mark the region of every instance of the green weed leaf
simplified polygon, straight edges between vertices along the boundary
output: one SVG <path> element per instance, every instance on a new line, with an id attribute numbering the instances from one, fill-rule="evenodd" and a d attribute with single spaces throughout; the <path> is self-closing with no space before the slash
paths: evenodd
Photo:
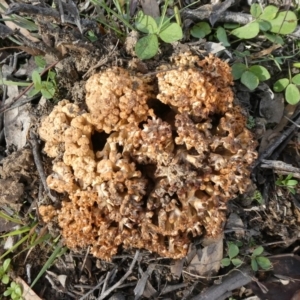
<path id="1" fill-rule="evenodd" d="M 289 34 L 293 32 L 296 29 L 297 25 L 297 17 L 295 13 L 291 11 L 283 11 L 285 12 L 280 12 L 276 18 L 270 21 L 272 27 L 270 31 L 274 33 L 281 34 Z"/>
<path id="2" fill-rule="evenodd" d="M 35 62 L 38 67 L 43 69 L 45 68 L 47 64 L 45 59 L 41 56 L 35 56 L 34 59 Z"/>
<path id="3" fill-rule="evenodd" d="M 300 99 L 300 94 L 299 90 L 296 85 L 292 84 L 289 84 L 286 89 L 285 92 L 285 98 L 288 103 L 292 105 L 294 105 L 298 103 Z"/>
<path id="4" fill-rule="evenodd" d="M 255 18 L 258 18 L 262 13 L 261 5 L 260 5 L 256 3 L 255 3 L 251 5 L 250 11 L 251 15 Z"/>
<path id="5" fill-rule="evenodd" d="M 152 34 L 149 35 L 144 37 L 138 40 L 135 47 L 135 51 L 137 55 L 141 60 L 148 59 L 149 59 L 156 55 L 156 54 L 158 50 L 158 39 L 156 35 Z"/>
<path id="6" fill-rule="evenodd" d="M 166 26 L 166 28 L 164 25 L 164 29 L 159 32 L 159 36 L 163 41 L 167 43 L 171 43 L 179 40 L 182 39 L 183 35 L 181 27 L 176 23 L 171 23 Z"/>
<path id="7" fill-rule="evenodd" d="M 52 82 L 48 82 L 44 81 L 43 83 L 42 81 L 42 87 L 41 92 L 43 96 L 47 99 L 49 99 L 53 98 L 53 97 L 55 93 L 55 87 Z"/>
<path id="8" fill-rule="evenodd" d="M 288 180 L 286 184 L 286 185 L 292 187 L 290 186 L 294 186 L 298 184 L 298 181 L 296 180 Z"/>
<path id="9" fill-rule="evenodd" d="M 264 249 L 262 246 L 257 247 L 253 252 L 252 255 L 253 256 L 255 257 L 261 255 L 263 253 Z"/>
<path id="10" fill-rule="evenodd" d="M 235 23 L 224 23 L 224 28 L 229 29 L 235 29 L 239 27 L 239 24 Z"/>
<path id="11" fill-rule="evenodd" d="M 266 7 L 265 7 L 261 15 L 260 14 L 260 19 L 267 20 L 273 20 L 276 16 L 278 12 L 279 8 L 275 6 L 271 5 L 270 5 Z"/>
<path id="12" fill-rule="evenodd" d="M 265 37 L 270 41 L 273 43 L 277 44 L 284 45 L 284 42 L 281 36 L 273 34 L 268 32 L 264 32 Z"/>
<path id="13" fill-rule="evenodd" d="M 28 97 L 32 97 L 39 93 L 40 91 L 40 89 L 32 88 L 27 94 Z"/>
<path id="14" fill-rule="evenodd" d="M 4 272 L 6 272 L 10 264 L 11 260 L 12 259 L 5 259 L 4 263 L 3 264 L 3 268 Z"/>
<path id="15" fill-rule="evenodd" d="M 257 76 L 260 81 L 264 81 L 269 79 L 270 78 L 270 74 L 266 68 L 262 66 L 256 65 L 249 67 L 249 71 L 250 71 Z"/>
<path id="16" fill-rule="evenodd" d="M 298 68 L 300 68 L 300 62 L 295 62 L 294 64 L 293 62 L 293 67 Z"/>
<path id="17" fill-rule="evenodd" d="M 2 281 L 3 284 L 8 284 L 9 282 L 9 276 L 6 274 L 4 274 L 1 281 Z"/>
<path id="18" fill-rule="evenodd" d="M 300 74 L 295 75 L 292 79 L 292 82 L 297 85 L 300 85 Z"/>
<path id="19" fill-rule="evenodd" d="M 251 259 L 251 266 L 252 270 L 256 272 L 258 269 L 258 265 L 256 259 Z"/>
<path id="20" fill-rule="evenodd" d="M 224 47 L 229 47 L 230 45 L 230 43 L 229 43 L 225 29 L 223 27 L 219 26 L 217 29 L 216 34 L 218 40 L 222 43 Z"/>
<path id="21" fill-rule="evenodd" d="M 49 71 L 48 74 L 48 78 L 53 81 L 55 79 L 56 75 L 56 73 L 52 71 Z"/>
<path id="22" fill-rule="evenodd" d="M 295 189 L 291 187 L 287 187 L 288 191 L 294 195 L 296 194 L 296 190 Z"/>
<path id="23" fill-rule="evenodd" d="M 259 26 L 258 22 L 253 22 L 246 25 L 233 30 L 231 33 L 237 37 L 241 39 L 249 39 L 253 38 L 257 36 L 259 32 Z"/>
<path id="24" fill-rule="evenodd" d="M 247 87 L 251 90 L 253 90 L 258 86 L 259 82 L 259 78 L 253 73 L 249 71 L 245 71 L 242 75 L 241 78 L 241 82 Z"/>
<path id="25" fill-rule="evenodd" d="M 234 80 L 240 79 L 243 73 L 247 70 L 247 66 L 245 64 L 241 63 L 236 63 L 232 65 L 232 73 Z"/>
<path id="26" fill-rule="evenodd" d="M 31 83 L 24 82 L 20 82 L 16 81 L 18 82 L 8 80 L 4 80 L 2 81 L 4 85 L 11 86 L 21 86 L 26 87 L 30 85 Z"/>
<path id="27" fill-rule="evenodd" d="M 273 88 L 274 92 L 281 92 L 287 87 L 289 83 L 289 79 L 287 78 L 282 78 L 278 80 L 274 83 Z"/>
<path id="28" fill-rule="evenodd" d="M 234 258 L 235 257 L 239 254 L 239 248 L 237 247 L 238 246 L 232 243 L 229 244 L 228 254 L 230 259 Z"/>
<path id="29" fill-rule="evenodd" d="M 244 58 L 250 55 L 250 51 L 248 50 L 242 51 L 242 52 L 235 50 L 234 49 L 234 54 L 239 57 L 242 58 Z"/>
<path id="30" fill-rule="evenodd" d="M 223 258 L 221 261 L 222 266 L 225 267 L 229 266 L 231 262 L 232 261 L 228 258 Z"/>
<path id="31" fill-rule="evenodd" d="M 163 22 L 162 19 L 162 17 L 156 17 L 155 20 L 157 24 L 157 26 L 159 26 L 161 22 L 162 20 L 162 27 L 162 28 L 167 25 L 170 24 L 170 18 L 169 18 L 165 16 L 164 15 Z"/>
<path id="32" fill-rule="evenodd" d="M 32 73 L 32 80 L 36 89 L 41 89 L 41 87 L 42 83 L 40 73 L 39 75 L 38 71 L 34 70 Z"/>
<path id="33" fill-rule="evenodd" d="M 8 296 L 12 294 L 12 290 L 6 290 L 3 294 L 3 296 Z"/>
<path id="34" fill-rule="evenodd" d="M 207 35 L 211 33 L 211 29 L 210 25 L 206 22 L 199 22 L 192 27 L 191 31 L 191 35 L 196 38 L 203 38 Z"/>
<path id="35" fill-rule="evenodd" d="M 269 259 L 265 257 L 257 257 L 256 259 L 257 263 L 261 268 L 265 270 L 270 269 L 272 265 Z"/>
<path id="36" fill-rule="evenodd" d="M 139 12 L 136 23 L 135 22 L 136 29 L 142 32 L 151 34 L 156 33 L 157 33 L 158 29 L 157 23 L 156 23 L 155 19 L 150 16 L 146 15 L 145 15 L 141 12 Z"/>
<path id="37" fill-rule="evenodd" d="M 259 27 L 261 31 L 266 31 L 270 30 L 272 26 L 271 25 L 268 21 L 264 20 L 258 20 Z"/>
<path id="38" fill-rule="evenodd" d="M 234 266 L 237 267 L 241 266 L 243 263 L 243 261 L 237 258 L 233 258 L 231 261 Z"/>

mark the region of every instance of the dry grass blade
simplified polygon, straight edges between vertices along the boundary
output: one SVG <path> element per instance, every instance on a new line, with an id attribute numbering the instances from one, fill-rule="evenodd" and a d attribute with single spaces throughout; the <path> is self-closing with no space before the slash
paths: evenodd
<path id="1" fill-rule="evenodd" d="M 58 244 L 49 258 L 46 262 L 41 270 L 38 274 L 34 281 L 33 282 L 30 287 L 32 288 L 40 278 L 52 264 L 57 257 L 61 255 L 61 254 L 67 250 L 67 248 L 65 248 L 59 244 L 59 246 Z"/>

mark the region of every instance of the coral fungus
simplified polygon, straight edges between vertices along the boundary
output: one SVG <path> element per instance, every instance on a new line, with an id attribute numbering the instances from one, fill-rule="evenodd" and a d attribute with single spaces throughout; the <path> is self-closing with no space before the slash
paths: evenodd
<path id="1" fill-rule="evenodd" d="M 52 206 L 42 206 L 39 211 L 46 222 L 55 216 L 67 245 L 74 250 L 90 246 L 93 256 L 109 260 L 118 251 L 118 246 L 144 248 L 157 253 L 163 257 L 180 258 L 186 255 L 190 238 L 202 234 L 215 237 L 222 231 L 227 201 L 246 190 L 249 183 L 249 167 L 256 157 L 256 143 L 245 125 L 245 118 L 240 108 L 233 105 L 232 79 L 229 66 L 213 55 L 203 60 L 186 53 L 174 58 L 171 64 L 160 67 L 155 80 L 132 74 L 122 68 L 114 67 L 91 77 L 86 84 L 88 112 L 81 111 L 78 106 L 65 100 L 60 102 L 42 122 L 39 132 L 40 136 L 46 143 L 44 151 L 51 157 L 55 157 L 52 174 L 47 179 L 49 187 L 65 195 L 60 209 L 54 210 Z"/>

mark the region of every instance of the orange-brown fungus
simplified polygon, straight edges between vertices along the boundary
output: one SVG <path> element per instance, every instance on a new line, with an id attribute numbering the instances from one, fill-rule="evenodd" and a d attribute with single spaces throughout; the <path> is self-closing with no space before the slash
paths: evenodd
<path id="1" fill-rule="evenodd" d="M 227 201 L 246 190 L 249 183 L 249 166 L 256 158 L 256 143 L 245 125 L 245 119 L 239 107 L 233 106 L 232 78 L 229 65 L 212 56 L 200 61 L 198 57 L 186 53 L 176 57 L 170 65 L 161 67 L 157 75 L 157 83 L 150 84 L 149 78 L 135 75 L 121 68 L 115 67 L 93 76 L 86 83 L 88 112 L 80 111 L 79 107 L 64 100 L 57 105 L 49 116 L 44 119 L 39 132 L 42 139 L 46 142 L 45 151 L 49 156 L 54 157 L 53 173 L 47 178 L 49 187 L 68 196 L 62 203 L 61 210 L 55 210 L 50 206 L 43 206 L 39 209 L 46 223 L 56 215 L 67 246 L 75 250 L 91 246 L 91 253 L 96 257 L 109 260 L 117 251 L 119 246 L 145 248 L 164 257 L 179 258 L 185 257 L 191 237 L 202 234 L 215 237 L 222 231 Z"/>

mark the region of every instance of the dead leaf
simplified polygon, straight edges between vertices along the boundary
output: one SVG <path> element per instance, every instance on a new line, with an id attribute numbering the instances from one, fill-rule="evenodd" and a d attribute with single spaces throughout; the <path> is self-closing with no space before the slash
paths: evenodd
<path id="1" fill-rule="evenodd" d="M 160 16 L 159 8 L 158 3 L 156 0 L 141 0 L 142 9 L 145 15 L 148 15 L 154 18 L 156 18 Z"/>
<path id="2" fill-rule="evenodd" d="M 208 245 L 202 249 L 199 249 L 187 268 L 188 272 L 202 276 L 211 276 L 215 274 L 219 271 L 221 263 L 223 256 L 223 234 L 216 239 L 210 240 Z"/>
<path id="3" fill-rule="evenodd" d="M 231 6 L 235 3 L 235 0 L 226 0 L 220 3 L 215 4 L 217 5 L 213 5 L 212 12 L 209 18 L 209 20 L 212 26 L 216 23 L 222 14 Z"/>
<path id="4" fill-rule="evenodd" d="M 223 43 L 208 42 L 206 43 L 205 44 L 205 49 L 208 53 L 215 54 L 226 49 L 222 44 Z"/>
<path id="5" fill-rule="evenodd" d="M 243 221 L 242 220 L 236 213 L 231 213 L 227 221 L 226 226 L 225 228 L 228 230 L 232 230 L 234 231 L 236 236 L 238 239 L 243 238 L 245 234 Z"/>
<path id="6" fill-rule="evenodd" d="M 177 278 L 179 278 L 180 277 L 182 272 L 185 259 L 186 258 L 182 259 L 174 260 L 170 267 L 170 270 L 173 276 Z"/>
<path id="7" fill-rule="evenodd" d="M 0 224 L 1 232 L 8 232 L 12 230 L 16 225 L 15 223 L 8 221 L 4 220 L 6 219 L 0 218 Z"/>
<path id="8" fill-rule="evenodd" d="M 18 277 L 17 277 L 15 281 L 20 285 L 22 286 L 22 292 L 23 290 L 22 296 L 24 299 L 25 300 L 42 300 L 27 284 L 22 278 Z"/>
<path id="9" fill-rule="evenodd" d="M 0 204 L 1 206 L 6 205 L 11 208 L 15 211 L 19 211 L 20 208 L 22 204 L 22 200 L 24 193 L 24 184 L 18 182 L 13 179 L 0 179 Z"/>
<path id="10" fill-rule="evenodd" d="M 274 99 L 273 100 L 268 92 L 264 92 L 262 98 L 261 96 L 260 104 L 259 108 L 260 116 L 264 117 L 267 121 L 267 123 L 279 123 L 282 118 L 284 109 L 284 105 L 285 101 L 283 95 L 280 93 L 274 95 Z"/>
<path id="11" fill-rule="evenodd" d="M 11 21 L 4 21 L 4 22 L 9 28 L 13 30 L 18 29 L 22 35 L 26 37 L 33 42 L 40 42 L 40 40 L 32 36 L 28 30 L 20 26 L 19 26 L 15 23 Z M 9 6 L 5 0 L 0 0 L 0 4 L 1 4 L 6 8 L 10 7 Z M 7 19 L 7 16 L 5 14 L 1 14 L 2 18 Z"/>
<path id="12" fill-rule="evenodd" d="M 31 106 L 30 104 L 26 104 L 9 110 L 4 113 L 4 130 L 6 141 L 8 147 L 15 146 L 18 150 L 22 149 L 25 145 L 27 141 L 27 134 L 29 129 L 31 125 L 31 119 L 30 115 L 29 110 Z M 13 103 L 13 99 L 19 95 L 18 86 L 8 86 L 7 91 L 8 99 L 6 99 L 5 104 Z"/>
<path id="13" fill-rule="evenodd" d="M 271 129 L 267 129 L 269 130 L 266 130 L 262 137 L 261 142 L 259 146 L 259 154 L 263 153 L 268 147 L 271 143 L 273 143 L 276 138 L 277 136 L 278 138 L 279 133 L 273 132 L 275 131 Z"/>
<path id="14" fill-rule="evenodd" d="M 285 107 L 283 116 L 279 123 L 274 129 L 275 132 L 279 132 L 282 131 L 289 121 L 286 117 L 291 118 L 292 118 L 293 115 L 297 107 L 297 105 L 295 105 L 287 104 Z"/>

